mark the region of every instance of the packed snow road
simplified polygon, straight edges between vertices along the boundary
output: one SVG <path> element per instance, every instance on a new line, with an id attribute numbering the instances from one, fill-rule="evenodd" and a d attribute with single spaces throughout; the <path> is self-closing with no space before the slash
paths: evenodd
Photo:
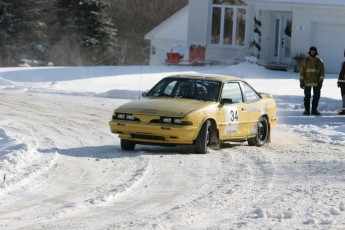
<path id="1" fill-rule="evenodd" d="M 125 152 L 120 149 L 119 140 L 116 135 L 110 133 L 108 123 L 114 108 L 127 100 L 117 99 L 37 93 L 0 90 L 0 229 L 268 229 L 345 229 L 345 161 L 344 146 L 325 141 L 313 142 L 311 138 L 300 134 L 288 125 L 280 124 L 272 135 L 272 143 L 259 148 L 249 146 L 245 143 L 223 144 L 222 149 L 205 155 L 193 154 L 193 147 L 183 146 L 175 148 L 140 146 L 133 152 Z M 291 119 L 291 111 L 280 111 L 280 121 Z"/>

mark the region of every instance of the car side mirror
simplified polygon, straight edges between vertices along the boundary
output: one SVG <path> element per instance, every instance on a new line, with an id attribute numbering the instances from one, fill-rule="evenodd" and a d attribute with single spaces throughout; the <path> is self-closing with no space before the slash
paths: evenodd
<path id="1" fill-rule="evenodd" d="M 220 104 L 224 105 L 225 104 L 233 104 L 233 100 L 230 98 L 222 98 L 220 102 Z"/>
<path id="2" fill-rule="evenodd" d="M 141 95 L 144 97 L 148 96 L 147 95 L 147 92 L 143 92 Z"/>

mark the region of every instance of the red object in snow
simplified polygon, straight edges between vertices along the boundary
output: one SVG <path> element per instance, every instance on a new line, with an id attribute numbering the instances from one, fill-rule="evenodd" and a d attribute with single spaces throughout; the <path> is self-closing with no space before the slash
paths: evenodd
<path id="1" fill-rule="evenodd" d="M 178 53 L 173 52 L 169 52 L 168 54 L 167 52 L 167 63 L 170 64 L 178 64 L 180 61 L 180 54 Z"/>
<path id="2" fill-rule="evenodd" d="M 189 53 L 189 62 L 193 65 L 205 65 L 205 49 L 204 47 L 200 47 L 190 46 Z"/>

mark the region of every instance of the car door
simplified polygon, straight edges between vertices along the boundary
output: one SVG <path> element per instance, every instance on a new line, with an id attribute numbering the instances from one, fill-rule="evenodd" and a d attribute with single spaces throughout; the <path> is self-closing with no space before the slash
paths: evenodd
<path id="1" fill-rule="evenodd" d="M 244 101 L 245 100 L 247 105 L 248 119 L 248 131 L 249 135 L 251 135 L 256 134 L 257 130 L 257 123 L 262 114 L 265 114 L 267 109 L 267 105 L 263 104 L 261 101 L 261 97 L 249 84 L 245 82 L 241 82 L 242 89 L 244 97 Z"/>
<path id="2" fill-rule="evenodd" d="M 230 82 L 225 83 L 222 90 L 221 97 L 225 103 L 222 103 L 220 106 L 222 117 L 222 123 L 220 127 L 220 140 L 232 139 L 245 138 L 248 132 L 248 112 L 247 105 L 244 100 L 240 86 L 240 83 L 236 81 Z"/>

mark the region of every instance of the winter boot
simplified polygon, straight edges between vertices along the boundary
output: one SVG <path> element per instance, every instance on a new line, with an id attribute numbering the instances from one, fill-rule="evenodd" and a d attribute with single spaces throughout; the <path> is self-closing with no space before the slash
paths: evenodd
<path id="1" fill-rule="evenodd" d="M 342 98 L 343 106 L 342 107 L 342 111 L 338 113 L 340 114 L 338 115 L 345 115 L 345 95 L 343 95 Z"/>
<path id="2" fill-rule="evenodd" d="M 303 115 L 310 115 L 310 110 L 305 110 L 303 113 Z"/>
<path id="3" fill-rule="evenodd" d="M 320 111 L 319 113 L 317 109 L 312 109 L 312 110 L 311 114 L 314 115 L 320 116 L 321 115 Z"/>
<path id="4" fill-rule="evenodd" d="M 305 112 L 304 110 L 303 115 L 310 115 L 310 101 L 305 99 L 304 98 L 304 102 Z"/>

